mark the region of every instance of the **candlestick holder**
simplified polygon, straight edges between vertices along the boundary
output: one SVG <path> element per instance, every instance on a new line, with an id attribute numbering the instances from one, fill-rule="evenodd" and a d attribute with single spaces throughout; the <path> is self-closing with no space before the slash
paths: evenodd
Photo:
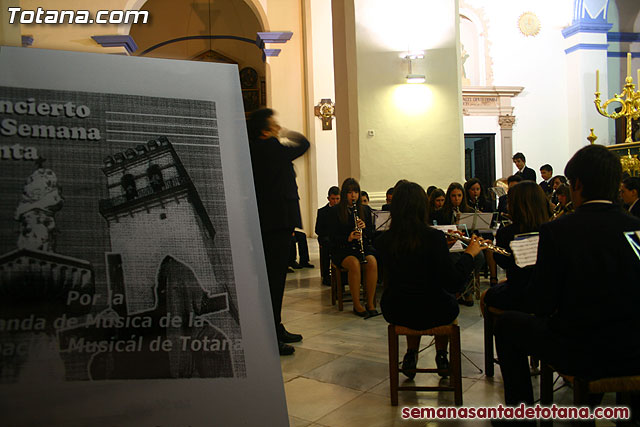
<path id="1" fill-rule="evenodd" d="M 626 138 L 625 143 L 629 143 L 633 142 L 632 135 L 632 120 L 637 120 L 640 116 L 640 91 L 635 91 L 635 86 L 628 67 L 625 85 L 621 94 L 614 94 L 614 97 L 606 101 L 601 105 L 600 93 L 597 86 L 596 90 L 594 102 L 597 110 L 601 115 L 615 120 L 622 117 L 626 117 Z M 621 111 L 611 113 L 607 112 L 607 108 L 610 104 L 616 102 L 621 104 Z"/>

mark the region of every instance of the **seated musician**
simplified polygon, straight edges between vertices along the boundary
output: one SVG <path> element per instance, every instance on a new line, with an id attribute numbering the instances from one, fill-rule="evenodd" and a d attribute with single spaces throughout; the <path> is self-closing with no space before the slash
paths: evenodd
<path id="1" fill-rule="evenodd" d="M 442 208 L 444 204 L 445 200 L 445 191 L 439 188 L 434 189 L 429 197 L 429 207 L 428 209 L 429 219 L 428 223 L 431 225 L 437 222 L 438 213 Z"/>
<path id="2" fill-rule="evenodd" d="M 557 187 L 554 193 L 558 202 L 554 209 L 552 219 L 558 218 L 565 214 L 572 213 L 574 210 L 573 204 L 571 201 L 571 197 L 570 188 L 568 184 L 562 184 Z"/>
<path id="3" fill-rule="evenodd" d="M 559 372 L 591 378 L 640 374 L 640 343 L 635 334 L 640 328 L 637 305 L 640 300 L 640 261 L 625 238 L 624 232 L 640 230 L 640 220 L 629 215 L 613 202 L 617 199 L 622 173 L 619 157 L 601 145 L 588 145 L 579 150 L 566 165 L 565 174 L 569 180 L 575 212 L 540 226 L 540 237 L 534 276 L 530 288 L 530 295 L 534 302 L 535 316 L 520 312 L 509 311 L 498 317 L 495 329 L 496 347 L 504 384 L 506 403 L 510 406 L 533 403 L 534 399 L 527 359 L 530 354 L 550 364 Z M 603 338 L 612 345 L 602 345 Z"/>
<path id="4" fill-rule="evenodd" d="M 318 209 L 315 226 L 315 232 L 318 236 L 318 240 L 320 256 L 320 265 L 322 281 L 322 285 L 330 286 L 330 264 L 329 253 L 330 243 L 328 219 L 331 217 L 331 208 L 339 203 L 340 197 L 340 189 L 336 185 L 329 188 L 327 197 L 328 203 L 323 207 Z"/>
<path id="5" fill-rule="evenodd" d="M 496 245 L 509 250 L 509 245 L 516 235 L 538 231 L 541 225 L 549 220 L 548 200 L 542 188 L 537 184 L 531 181 L 522 181 L 511 188 L 508 194 L 509 213 L 512 219 L 512 223 L 498 230 L 496 237 Z M 499 284 L 485 291 L 484 303 L 488 306 L 506 310 L 515 310 L 531 313 L 533 309 L 526 291 L 533 273 L 533 267 L 521 268 L 516 265 L 513 255 L 509 256 L 493 253 L 494 258 L 498 265 L 506 271 L 507 281 Z"/>
<path id="6" fill-rule="evenodd" d="M 427 201 L 425 192 L 419 184 L 404 181 L 395 188 L 393 202 L 391 206 L 391 227 L 375 243 L 385 265 L 385 287 L 381 301 L 382 314 L 388 322 L 393 324 L 421 330 L 452 323 L 460 312 L 452 293 L 461 290 L 473 268 L 473 258 L 481 251 L 477 237 L 473 237 L 471 243 L 456 263 L 452 263 L 444 233 L 430 227 L 427 223 Z M 409 378 L 413 378 L 416 373 L 407 373 L 403 370 L 416 368 L 420 336 L 407 336 L 408 349 L 403 360 L 402 369 Z M 448 369 L 447 348 L 447 338 L 436 337 L 436 362 L 439 369 Z"/>
<path id="7" fill-rule="evenodd" d="M 640 177 L 628 177 L 623 180 L 621 187 L 620 194 L 622 199 L 629 213 L 639 218 L 640 218 L 640 202 L 638 202 L 640 194 Z"/>
<path id="8" fill-rule="evenodd" d="M 375 308 L 375 297 L 377 278 L 377 265 L 372 244 L 373 229 L 371 209 L 361 203 L 359 182 L 352 178 L 347 178 L 342 184 L 339 204 L 333 207 L 329 222 L 331 246 L 330 252 L 332 262 L 348 271 L 348 283 L 353 302 L 353 310 L 356 315 L 363 317 L 377 315 L 378 313 Z M 366 307 L 362 306 L 360 299 L 360 290 L 361 276 L 363 272 L 366 291 Z"/>
<path id="9" fill-rule="evenodd" d="M 469 207 L 474 211 L 479 212 L 494 212 L 494 205 L 493 201 L 486 197 L 485 191 L 482 187 L 481 181 L 477 178 L 472 178 L 465 183 L 464 186 Z M 490 280 L 490 285 L 493 286 L 498 283 L 497 274 L 497 266 L 492 253 L 489 249 L 483 252 L 489 272 Z M 489 232 L 480 234 L 482 238 L 492 241 L 494 237 L 492 233 Z"/>
<path id="10" fill-rule="evenodd" d="M 502 195 L 504 196 L 499 197 L 497 210 L 500 216 L 500 222 L 506 219 L 509 220 L 508 215 L 508 197 L 507 199 L 508 194 Z M 520 175 L 512 175 L 507 178 L 507 186 L 508 184 L 507 192 L 515 185 L 523 180 Z"/>
<path id="11" fill-rule="evenodd" d="M 470 213 L 474 211 L 467 205 L 465 191 L 461 184 L 455 182 L 450 184 L 446 192 L 444 205 L 441 210 L 434 215 L 436 225 L 458 225 L 461 213 Z M 469 307 L 474 305 L 473 296 L 471 292 L 467 292 L 464 296 L 459 295 L 458 302 Z M 480 255 L 475 258 L 474 266 L 476 270 L 480 269 L 484 264 L 484 256 Z M 449 253 L 453 263 L 456 263 L 461 253 Z"/>

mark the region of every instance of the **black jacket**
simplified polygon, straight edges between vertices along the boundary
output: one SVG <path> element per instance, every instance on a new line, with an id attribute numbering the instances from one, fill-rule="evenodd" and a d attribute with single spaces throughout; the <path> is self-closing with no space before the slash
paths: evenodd
<path id="1" fill-rule="evenodd" d="M 523 180 L 530 180 L 536 182 L 537 180 L 536 172 L 532 169 L 526 166 L 525 166 L 522 172 L 519 171 L 514 174 L 517 175 L 521 176 Z"/>
<path id="2" fill-rule="evenodd" d="M 295 134 L 299 136 L 293 145 L 283 145 L 275 138 L 251 140 L 249 144 L 252 162 L 252 168 L 261 228 L 262 232 L 280 229 L 291 229 L 302 226 L 295 172 L 292 161 L 305 153 L 310 146 L 309 141 L 300 134 Z"/>

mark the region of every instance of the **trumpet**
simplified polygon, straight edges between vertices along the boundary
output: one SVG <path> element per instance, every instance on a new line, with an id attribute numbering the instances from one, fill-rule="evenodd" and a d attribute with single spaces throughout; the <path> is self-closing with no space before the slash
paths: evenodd
<path id="1" fill-rule="evenodd" d="M 357 225 L 360 219 L 357 213 L 358 208 L 357 207 L 357 203 L 358 202 L 354 201 L 352 208 L 355 227 L 355 231 L 361 234 L 358 240 L 359 243 L 357 248 L 359 251 L 359 263 L 363 264 L 367 263 L 364 247 L 363 239 L 362 234 L 362 229 Z"/>
<path id="2" fill-rule="evenodd" d="M 507 256 L 511 256 L 511 253 L 505 249 L 497 246 L 490 243 L 484 242 L 479 243 L 481 248 L 490 250 L 501 255 Z M 458 233 L 448 232 L 444 232 L 447 236 L 455 239 L 460 241 L 466 245 L 469 245 L 471 242 L 471 238 L 459 235 Z"/>

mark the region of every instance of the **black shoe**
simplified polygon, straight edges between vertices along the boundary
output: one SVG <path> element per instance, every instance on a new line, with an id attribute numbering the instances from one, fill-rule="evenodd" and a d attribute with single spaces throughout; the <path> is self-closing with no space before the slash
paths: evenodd
<path id="1" fill-rule="evenodd" d="M 292 346 L 279 341 L 278 343 L 279 355 L 282 356 L 292 355 L 295 351 L 295 348 Z"/>
<path id="2" fill-rule="evenodd" d="M 299 269 L 304 268 L 301 265 L 294 261 L 295 262 L 290 263 L 290 265 L 289 266 L 294 269 Z"/>
<path id="3" fill-rule="evenodd" d="M 465 300 L 464 298 L 458 298 L 457 301 L 460 305 L 463 305 L 468 307 L 472 307 L 474 304 L 474 303 L 473 299 L 469 300 Z"/>
<path id="4" fill-rule="evenodd" d="M 435 359 L 436 365 L 439 370 L 447 370 L 451 367 L 450 366 L 447 356 L 447 351 L 445 350 L 441 350 L 443 351 L 437 351 L 437 353 Z M 439 374 L 442 378 L 446 378 L 448 377 L 448 373 L 439 373 Z"/>
<path id="5" fill-rule="evenodd" d="M 277 329 L 277 335 L 279 342 L 286 343 L 290 343 L 299 342 L 303 339 L 302 335 L 298 334 L 293 334 L 287 331 L 282 324 L 280 324 Z"/>
<path id="6" fill-rule="evenodd" d="M 308 268 L 314 268 L 314 265 L 313 265 L 308 262 L 301 264 L 301 267 Z"/>
<path id="7" fill-rule="evenodd" d="M 411 380 L 415 378 L 417 372 L 407 372 L 408 370 L 412 370 L 416 369 L 417 365 L 418 357 L 418 351 L 416 350 L 408 349 L 406 354 L 404 356 L 403 361 L 401 367 L 401 372 Z"/>
<path id="8" fill-rule="evenodd" d="M 380 315 L 380 314 L 375 308 L 371 309 L 370 309 L 367 307 L 366 306 L 367 315 L 368 313 L 367 317 L 374 317 Z"/>
<path id="9" fill-rule="evenodd" d="M 353 309 L 354 314 L 355 314 L 360 317 L 367 317 L 368 315 L 368 311 L 366 310 L 361 311 L 361 312 L 356 310 L 355 306 Z"/>
<path id="10" fill-rule="evenodd" d="M 294 273 L 294 270 L 290 267 L 287 268 L 287 273 Z"/>
<path id="11" fill-rule="evenodd" d="M 331 286 L 331 280 L 327 278 L 328 279 L 323 279 L 322 281 L 322 285 L 325 286 Z"/>

